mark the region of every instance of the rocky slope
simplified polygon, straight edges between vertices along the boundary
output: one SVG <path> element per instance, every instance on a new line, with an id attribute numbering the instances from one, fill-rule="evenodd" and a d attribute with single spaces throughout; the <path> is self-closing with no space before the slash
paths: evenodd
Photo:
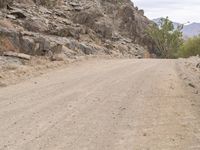
<path id="1" fill-rule="evenodd" d="M 130 0 L 80 0 L 82 1 L 74 0 L 43 0 L 45 1 L 37 0 L 0 0 L 0 48 L 0 52 L 7 51 L 13 51 L 33 55 L 47 55 L 52 57 L 59 54 L 59 58 L 63 53 L 62 57 L 75 57 L 81 55 L 90 55 L 107 54 L 115 56 L 136 57 L 144 57 L 146 51 L 144 47 L 150 46 L 150 42 L 144 33 L 146 28 L 150 22 L 144 15 L 143 10 L 138 10 Z"/>

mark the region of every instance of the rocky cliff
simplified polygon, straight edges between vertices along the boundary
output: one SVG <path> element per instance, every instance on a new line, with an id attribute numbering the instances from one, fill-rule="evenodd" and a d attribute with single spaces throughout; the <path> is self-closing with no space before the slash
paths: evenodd
<path id="1" fill-rule="evenodd" d="M 147 47 L 150 46 L 150 42 L 145 34 L 145 30 L 151 22 L 144 16 L 143 10 L 140 10 L 129 0 L 54 0 L 0 0 L 0 52 L 9 51 L 19 52 L 32 55 L 44 55 L 52 57 L 58 54 L 64 54 L 61 56 L 73 58 L 82 55 L 92 55 L 105 54 L 122 57 L 144 57 Z"/>

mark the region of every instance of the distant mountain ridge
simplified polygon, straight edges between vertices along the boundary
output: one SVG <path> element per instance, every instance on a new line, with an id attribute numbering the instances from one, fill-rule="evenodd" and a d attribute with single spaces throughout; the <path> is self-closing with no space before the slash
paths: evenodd
<path id="1" fill-rule="evenodd" d="M 200 34 L 200 23 L 190 23 L 192 24 L 185 25 L 183 29 L 183 35 L 187 37 L 191 37 L 196 36 Z"/>
<path id="2" fill-rule="evenodd" d="M 184 26 L 182 30 L 184 38 L 188 38 L 193 37 L 199 35 L 200 35 L 200 23 L 194 23 L 196 22 L 185 25 Z M 160 22 L 162 18 L 157 18 L 152 20 L 157 24 L 159 24 L 159 22 Z M 173 22 L 173 24 L 175 28 L 179 26 L 180 24 L 181 26 L 181 23 Z"/>

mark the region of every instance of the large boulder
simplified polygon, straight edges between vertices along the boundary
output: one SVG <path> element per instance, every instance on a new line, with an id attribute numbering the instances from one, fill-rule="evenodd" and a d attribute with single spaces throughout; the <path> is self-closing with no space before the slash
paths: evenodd
<path id="1" fill-rule="evenodd" d="M 82 29 L 80 27 L 68 26 L 64 26 L 66 27 L 59 26 L 61 27 L 58 27 L 51 31 L 49 32 L 52 34 L 63 37 L 73 37 L 75 39 L 79 39 L 80 37 L 80 33 L 81 35 Z"/>
<path id="2" fill-rule="evenodd" d="M 24 26 L 28 31 L 39 32 L 45 32 L 49 30 L 48 21 L 49 20 L 33 17 L 29 19 L 28 19 L 24 22 Z"/>
<path id="3" fill-rule="evenodd" d="M 21 37 L 19 33 L 17 31 L 9 29 L 2 27 L 0 27 L 0 52 L 7 51 L 12 51 L 19 52 L 20 48 L 19 48 L 21 44 L 20 41 L 20 37 Z"/>

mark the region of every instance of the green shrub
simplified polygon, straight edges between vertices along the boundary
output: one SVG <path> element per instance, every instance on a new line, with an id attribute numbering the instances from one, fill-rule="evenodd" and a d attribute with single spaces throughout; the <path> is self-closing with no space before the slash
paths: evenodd
<path id="1" fill-rule="evenodd" d="M 188 57 L 198 55 L 200 55 L 200 35 L 192 38 L 191 38 L 184 42 L 184 43 L 180 48 L 178 51 L 177 56 L 178 57 Z"/>
<path id="2" fill-rule="evenodd" d="M 153 51 L 156 55 L 162 58 L 174 58 L 177 51 L 182 44 L 183 43 L 182 36 L 182 31 L 181 33 L 182 26 L 175 28 L 172 22 L 168 18 L 162 18 L 158 26 L 154 24 L 147 29 L 147 33 L 151 38 L 155 44 L 155 47 Z"/>

